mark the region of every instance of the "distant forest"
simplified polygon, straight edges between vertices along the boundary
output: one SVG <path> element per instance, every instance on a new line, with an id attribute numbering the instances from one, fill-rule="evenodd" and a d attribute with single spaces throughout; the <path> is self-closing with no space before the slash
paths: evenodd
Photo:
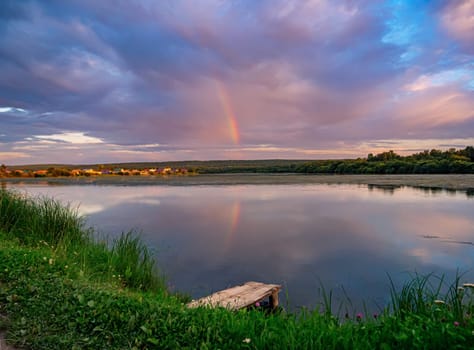
<path id="1" fill-rule="evenodd" d="M 282 159 L 266 160 L 223 160 L 201 161 L 184 161 L 162 162 L 101 164 L 93 165 L 63 165 L 55 164 L 45 165 L 11 166 L 7 168 L 13 171 L 18 170 L 32 171 L 47 168 L 49 176 L 58 172 L 53 170 L 70 170 L 76 168 L 93 168 L 97 170 L 120 168 L 142 170 L 147 169 L 168 167 L 181 169 L 190 175 L 197 174 L 253 173 L 291 173 L 314 174 L 461 174 L 474 173 L 474 147 L 470 146 L 459 150 L 452 148 L 445 151 L 433 149 L 406 156 L 399 155 L 393 151 L 389 151 L 376 154 L 368 154 L 367 158 L 328 160 L 286 160 Z M 1 165 L 0 174 L 6 170 L 7 166 Z"/>
<path id="2" fill-rule="evenodd" d="M 323 174 L 447 174 L 454 173 L 458 174 L 469 173 L 474 173 L 474 147 L 469 146 L 464 149 L 457 150 L 453 148 L 446 151 L 432 149 L 406 156 L 402 156 L 392 151 L 384 152 L 375 155 L 370 153 L 366 158 L 335 160 L 292 161 L 288 160 L 244 161 L 224 161 L 220 164 L 204 164 L 200 167 L 196 167 L 194 171 L 198 173 L 243 173 L 247 172 L 260 173 L 300 173 Z"/>

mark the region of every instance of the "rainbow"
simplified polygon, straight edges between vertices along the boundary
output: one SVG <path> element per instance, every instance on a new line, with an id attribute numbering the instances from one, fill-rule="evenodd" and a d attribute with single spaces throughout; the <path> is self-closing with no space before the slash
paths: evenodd
<path id="1" fill-rule="evenodd" d="M 241 205 L 239 201 L 235 201 L 233 205 L 230 212 L 230 223 L 228 231 L 225 240 L 225 246 L 226 250 L 230 248 L 233 242 L 234 237 L 237 230 L 237 227 L 240 220 Z"/>
<path id="2" fill-rule="evenodd" d="M 220 101 L 226 117 L 228 124 L 229 133 L 232 140 L 235 145 L 238 145 L 240 142 L 240 136 L 239 129 L 236 117 L 232 106 L 231 101 L 226 89 L 220 82 L 216 81 L 218 97 Z"/>

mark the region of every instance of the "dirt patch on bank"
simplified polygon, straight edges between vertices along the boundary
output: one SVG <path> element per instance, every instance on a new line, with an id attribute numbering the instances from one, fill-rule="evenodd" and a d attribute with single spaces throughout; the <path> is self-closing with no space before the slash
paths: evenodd
<path id="1" fill-rule="evenodd" d="M 7 344 L 5 338 L 6 340 L 6 333 L 5 329 L 1 328 L 0 329 L 0 350 L 17 350 L 17 348 Z M 5 315 L 1 314 L 0 315 L 0 327 L 5 326 L 3 325 L 7 324 L 7 318 Z"/>
<path id="2" fill-rule="evenodd" d="M 5 332 L 0 332 L 0 350 L 17 350 L 17 348 L 15 348 L 7 344 L 5 340 Z"/>

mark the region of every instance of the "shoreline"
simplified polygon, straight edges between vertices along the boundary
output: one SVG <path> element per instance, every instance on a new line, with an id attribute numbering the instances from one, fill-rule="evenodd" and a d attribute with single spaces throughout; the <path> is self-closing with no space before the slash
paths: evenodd
<path id="1" fill-rule="evenodd" d="M 418 174 L 400 175 L 329 175 L 297 174 L 290 173 L 283 174 L 237 173 L 239 174 L 210 174 L 179 176 L 109 176 L 30 178 L 0 178 L 0 185 L 5 186 L 9 184 L 85 185 L 92 185 L 143 186 L 153 185 L 170 186 L 198 186 L 221 185 L 263 185 L 318 184 L 338 185 L 349 184 L 388 187 L 401 187 L 405 186 L 421 188 L 466 191 L 474 191 L 474 174 L 439 174 L 422 175 Z"/>

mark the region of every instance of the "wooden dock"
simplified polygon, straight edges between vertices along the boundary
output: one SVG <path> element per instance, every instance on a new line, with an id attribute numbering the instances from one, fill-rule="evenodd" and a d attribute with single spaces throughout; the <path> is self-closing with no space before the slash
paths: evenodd
<path id="1" fill-rule="evenodd" d="M 266 284 L 258 282 L 247 282 L 247 283 L 217 292 L 205 297 L 190 302 L 186 305 L 191 308 L 203 306 L 214 307 L 223 307 L 232 310 L 236 310 L 248 307 L 262 301 L 263 300 L 268 297 L 272 309 L 275 309 L 278 305 L 278 294 L 281 289 L 281 285 L 271 284 Z"/>

